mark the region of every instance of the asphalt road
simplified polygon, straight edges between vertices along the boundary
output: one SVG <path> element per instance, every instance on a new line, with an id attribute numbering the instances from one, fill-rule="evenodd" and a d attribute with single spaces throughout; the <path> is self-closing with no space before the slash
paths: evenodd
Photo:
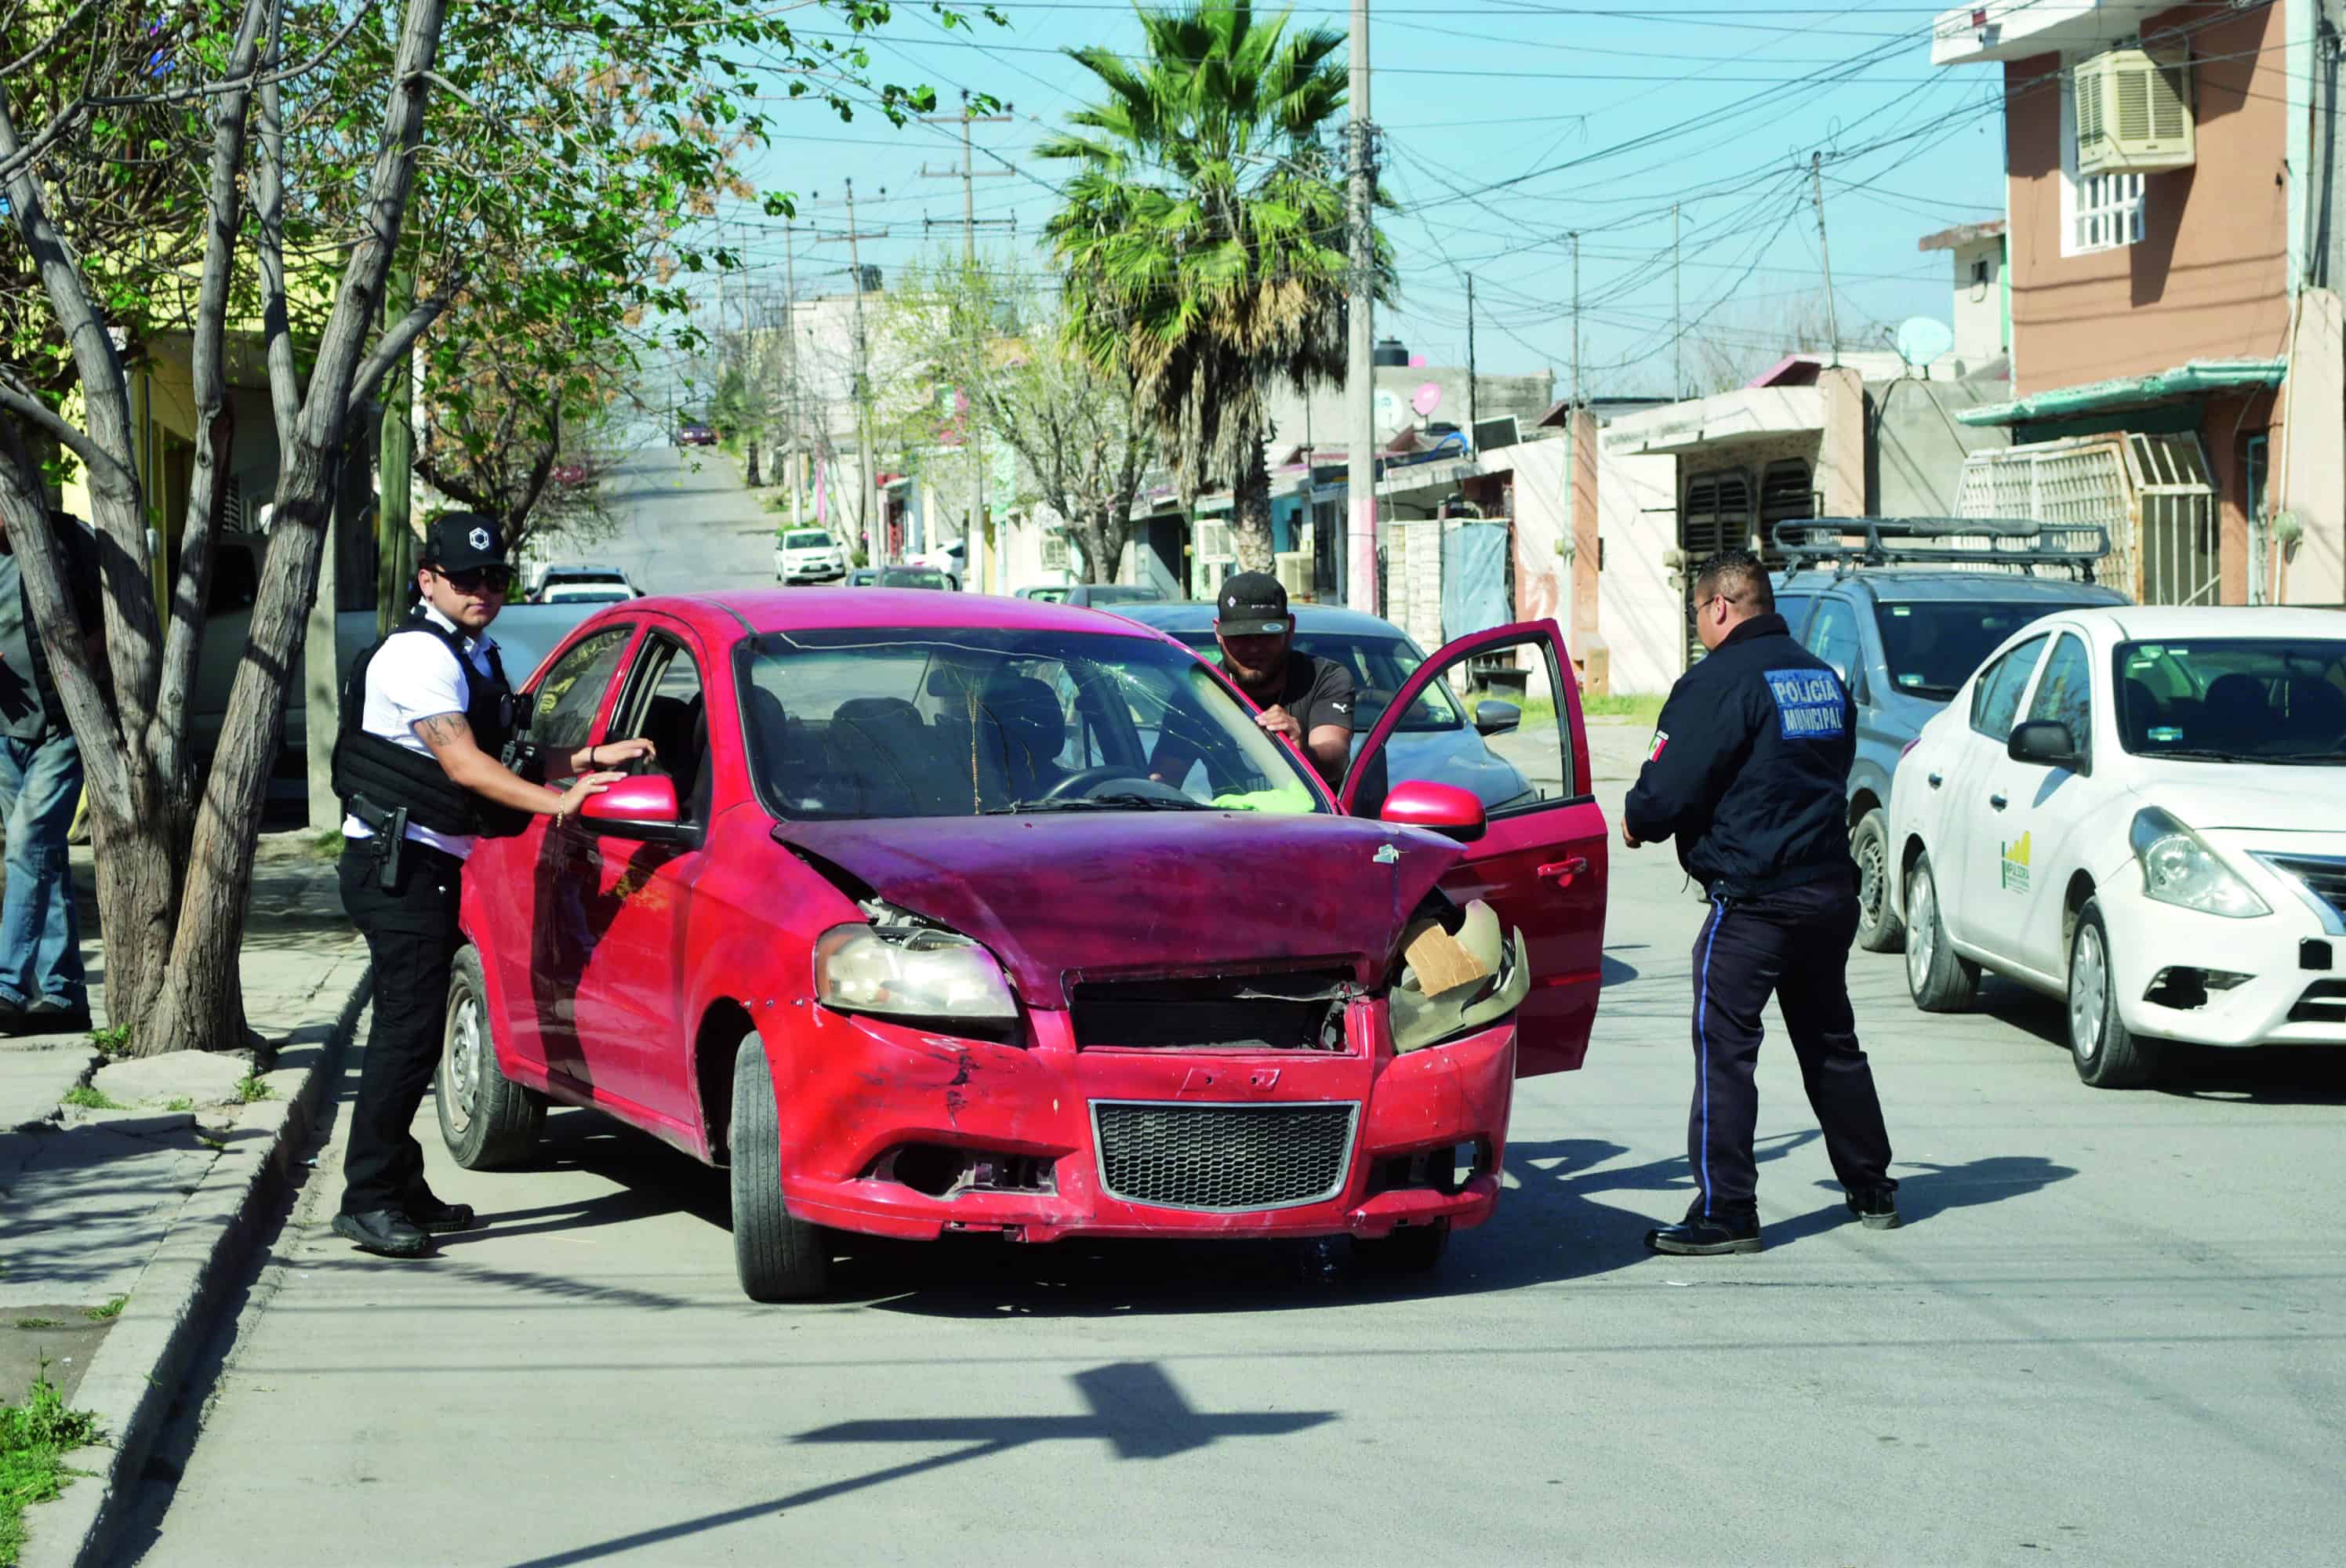
<path id="1" fill-rule="evenodd" d="M 1906 1229 L 1872 1233 L 1847 1223 L 1784 1044 L 1762 1053 L 1763 1255 L 1706 1260 L 1648 1257 L 1640 1234 L 1684 1208 L 1689 949 L 1701 917 L 1664 850 L 1616 855 L 1604 1003 L 1585 1071 L 1525 1082 L 1515 1103 L 1505 1203 L 1491 1226 L 1459 1237 L 1442 1274 L 1405 1288 L 1314 1278 L 1281 1248 L 857 1247 L 837 1299 L 813 1307 L 753 1307 L 735 1288 L 720 1179 L 591 1114 L 556 1113 L 545 1161 L 525 1173 L 466 1175 L 442 1159 L 429 1105 L 419 1125 L 444 1195 L 478 1206 L 489 1223 L 421 1265 L 366 1260 L 328 1233 L 341 1147 L 330 1144 L 222 1352 L 208 1410 L 160 1456 L 126 1561 L 157 1564 L 990 1563 L 2329 1563 L 2346 1521 L 2346 1366 L 2340 1356 L 2346 1071 L 2334 1054 L 2194 1059 L 2166 1091 L 2096 1094 L 2075 1081 L 2053 1005 L 1994 988 L 1981 1013 L 1926 1020 L 1909 1007 L 1897 959 L 1857 955 L 1852 982 L 1898 1151 Z M 709 475 L 638 489 L 644 585 L 729 569 L 739 504 L 709 479 Z M 1607 726 L 1598 741 L 1599 794 L 1613 817 L 1643 734 Z"/>

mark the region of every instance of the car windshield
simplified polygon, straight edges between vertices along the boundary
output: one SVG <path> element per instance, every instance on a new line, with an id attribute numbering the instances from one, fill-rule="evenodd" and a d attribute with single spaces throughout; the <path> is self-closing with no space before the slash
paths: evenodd
<path id="1" fill-rule="evenodd" d="M 2119 734 L 2126 749 L 2137 755 L 2203 761 L 2334 765 L 2346 761 L 2346 640 L 2284 641 L 2268 637 L 2127 642 L 2115 651 Z"/>
<path id="2" fill-rule="evenodd" d="M 1352 674 L 1355 688 L 1354 734 L 1363 735 L 1379 721 L 1402 684 L 1425 661 L 1414 646 L 1402 637 L 1335 634 L 1298 629 L 1292 645 L 1300 651 L 1340 664 Z M 1435 681 L 1423 690 L 1395 728 L 1402 732 L 1433 732 L 1464 728 L 1467 720 L 1443 681 Z M 1173 634 L 1211 660 L 1219 662 L 1221 654 L 1213 631 Z"/>
<path id="3" fill-rule="evenodd" d="M 568 586 L 557 585 L 547 589 L 545 594 L 546 602 L 577 603 L 605 603 L 624 602 L 632 596 L 624 589 L 615 585 L 597 585 Z"/>
<path id="4" fill-rule="evenodd" d="M 785 547 L 791 549 L 805 549 L 827 547 L 832 545 L 832 540 L 827 533 L 819 530 L 790 532 L 785 536 Z"/>
<path id="5" fill-rule="evenodd" d="M 879 579 L 880 585 L 891 587 L 943 590 L 949 586 L 948 580 L 943 573 L 933 569 L 889 569 L 882 572 Z"/>
<path id="6" fill-rule="evenodd" d="M 1264 733 L 1218 678 L 1178 648 L 1149 637 L 1054 630 L 989 628 L 850 628 L 767 634 L 746 641 L 740 672 L 754 781 L 771 811 L 789 820 L 969 816 L 1005 812 L 1226 809 L 1294 815 L 1326 809 L 1291 753 Z M 1152 779 L 1159 757 L 1181 759 L 1160 769 L 1179 779 Z"/>
<path id="7" fill-rule="evenodd" d="M 1886 666 L 1892 686 L 1909 695 L 1940 700 L 1949 699 L 1990 654 L 2016 629 L 2066 607 L 2051 602 L 2016 603 L 1974 600 L 1951 600 L 1880 604 L 1876 611 Z"/>
<path id="8" fill-rule="evenodd" d="M 1085 590 L 1088 605 L 1096 606 L 1128 603 L 1162 602 L 1163 593 L 1153 587 L 1107 585 L 1093 585 Z"/>

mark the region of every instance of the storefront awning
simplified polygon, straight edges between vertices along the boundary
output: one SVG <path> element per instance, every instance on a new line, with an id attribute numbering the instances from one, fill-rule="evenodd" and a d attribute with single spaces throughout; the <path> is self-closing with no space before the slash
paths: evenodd
<path id="1" fill-rule="evenodd" d="M 1968 425 L 2004 425 L 2125 411 L 2220 392 L 2279 387 L 2284 376 L 2287 362 L 2281 359 L 2193 360 L 2178 368 L 2143 377 L 2123 378 L 2053 390 L 2006 402 L 1974 406 L 1954 412 L 1955 420 Z"/>

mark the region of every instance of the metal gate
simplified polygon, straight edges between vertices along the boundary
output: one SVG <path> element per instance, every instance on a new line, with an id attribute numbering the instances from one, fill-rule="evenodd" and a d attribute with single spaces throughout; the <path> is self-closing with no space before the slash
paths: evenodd
<path id="1" fill-rule="evenodd" d="M 1688 481 L 1680 514 L 1679 544 L 1682 562 L 1682 632 L 1685 638 L 1685 662 L 1690 667 L 1704 652 L 1692 626 L 1692 606 L 1696 571 L 1701 562 L 1724 549 L 1749 547 L 1755 518 L 1753 489 L 1749 476 L 1741 470 L 1727 470 L 1695 475 Z"/>
<path id="2" fill-rule="evenodd" d="M 2043 522 L 2098 524 L 2106 530 L 2113 546 L 2096 575 L 2147 606 L 2218 603 L 2220 580 L 2216 494 L 2202 446 L 2196 433 L 2129 434 L 2067 439 L 1972 453 L 1964 462 L 1958 485 L 1956 514 L 1964 517 L 2025 517 Z"/>

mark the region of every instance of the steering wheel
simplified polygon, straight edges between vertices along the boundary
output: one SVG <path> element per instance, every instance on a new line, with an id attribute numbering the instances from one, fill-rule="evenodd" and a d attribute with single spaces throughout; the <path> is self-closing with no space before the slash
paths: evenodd
<path id="1" fill-rule="evenodd" d="M 1042 799 L 1055 800 L 1086 792 L 1094 787 L 1112 779 L 1127 779 L 1146 785 L 1153 782 L 1144 774 L 1136 774 L 1124 765 L 1106 764 L 1086 768 L 1059 780 L 1044 792 Z"/>

